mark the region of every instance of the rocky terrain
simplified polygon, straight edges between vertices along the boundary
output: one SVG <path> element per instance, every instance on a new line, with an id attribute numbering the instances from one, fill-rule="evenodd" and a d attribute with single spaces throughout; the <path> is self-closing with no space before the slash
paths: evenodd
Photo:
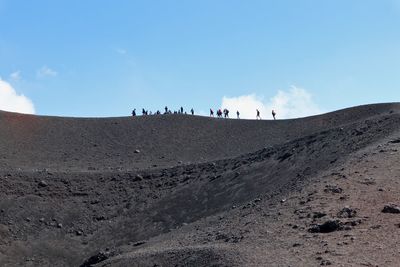
<path id="1" fill-rule="evenodd" d="M 90 119 L 35 116 L 0 112 L 0 266 L 317 266 L 398 266 L 400 222 L 400 103 L 361 106 L 301 119 L 270 121 L 229 120 L 180 115 Z"/>

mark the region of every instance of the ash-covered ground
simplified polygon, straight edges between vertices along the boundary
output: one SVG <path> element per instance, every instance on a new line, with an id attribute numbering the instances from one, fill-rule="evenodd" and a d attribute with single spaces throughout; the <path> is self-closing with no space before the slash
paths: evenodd
<path id="1" fill-rule="evenodd" d="M 361 106 L 301 119 L 269 121 L 232 120 L 180 115 L 90 119 L 35 116 L 0 112 L 0 266 L 317 266 L 397 266 L 400 249 L 400 103 Z"/>

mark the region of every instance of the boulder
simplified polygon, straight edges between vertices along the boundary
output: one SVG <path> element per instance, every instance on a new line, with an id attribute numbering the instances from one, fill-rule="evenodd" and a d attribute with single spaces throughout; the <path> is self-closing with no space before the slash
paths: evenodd
<path id="1" fill-rule="evenodd" d="M 338 220 L 329 220 L 325 222 L 324 223 L 311 226 L 308 231 L 312 233 L 328 233 L 336 231 L 343 230 L 343 224 Z"/>
<path id="2" fill-rule="evenodd" d="M 388 203 L 390 204 L 385 205 L 382 211 L 384 213 L 388 213 L 399 214 L 400 212 L 400 207 L 397 205 L 392 203 Z"/>

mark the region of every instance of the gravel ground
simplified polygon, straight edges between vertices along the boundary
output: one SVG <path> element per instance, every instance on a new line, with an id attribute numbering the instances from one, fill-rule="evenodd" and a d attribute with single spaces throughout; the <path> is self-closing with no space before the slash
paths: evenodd
<path id="1" fill-rule="evenodd" d="M 400 104 L 380 104 L 357 107 L 317 116 L 294 120 L 270 121 L 227 120 L 182 115 L 92 119 L 47 117 L 0 112 L 0 266 L 317 266 L 321 265 L 344 266 L 396 266 L 399 250 L 400 214 L 396 213 L 399 206 L 400 156 Z"/>

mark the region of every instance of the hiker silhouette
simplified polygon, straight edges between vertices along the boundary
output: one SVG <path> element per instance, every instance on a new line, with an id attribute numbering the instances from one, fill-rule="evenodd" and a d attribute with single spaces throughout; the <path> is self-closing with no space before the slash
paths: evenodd
<path id="1" fill-rule="evenodd" d="M 229 110 L 228 109 L 224 109 L 223 114 L 224 112 L 224 117 L 227 118 L 229 118 Z"/>

